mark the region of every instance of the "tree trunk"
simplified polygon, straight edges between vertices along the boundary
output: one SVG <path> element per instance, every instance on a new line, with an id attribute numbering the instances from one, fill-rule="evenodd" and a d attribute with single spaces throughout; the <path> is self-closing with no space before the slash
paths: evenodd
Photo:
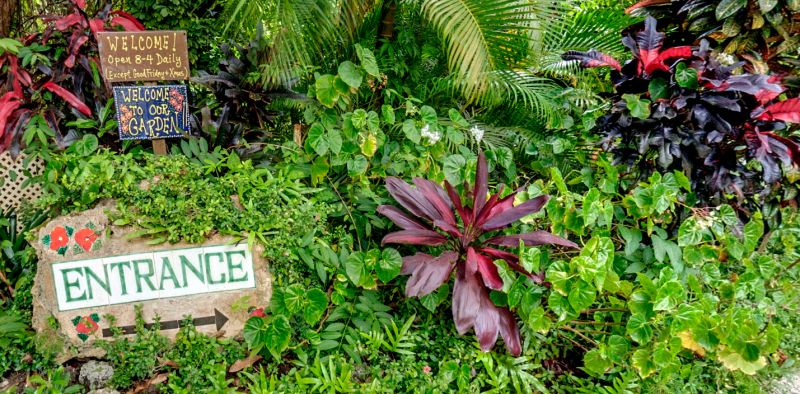
<path id="1" fill-rule="evenodd" d="M 0 37 L 6 37 L 10 36 L 11 32 L 11 28 L 14 17 L 18 4 L 18 0 L 0 0 Z"/>
<path id="2" fill-rule="evenodd" d="M 381 47 L 382 43 L 381 39 L 385 39 L 390 41 L 393 39 L 394 31 L 395 18 L 397 10 L 397 3 L 393 0 L 387 0 L 383 5 L 382 9 L 381 22 L 379 29 L 379 33 L 377 47 Z"/>

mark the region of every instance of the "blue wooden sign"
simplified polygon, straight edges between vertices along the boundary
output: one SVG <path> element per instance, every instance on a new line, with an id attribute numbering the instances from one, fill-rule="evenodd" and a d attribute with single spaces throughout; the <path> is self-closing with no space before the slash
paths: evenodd
<path id="1" fill-rule="evenodd" d="M 121 140 L 157 139 L 184 136 L 190 131 L 187 89 L 185 85 L 158 85 L 154 86 L 114 86 L 114 93 L 117 118 Z"/>

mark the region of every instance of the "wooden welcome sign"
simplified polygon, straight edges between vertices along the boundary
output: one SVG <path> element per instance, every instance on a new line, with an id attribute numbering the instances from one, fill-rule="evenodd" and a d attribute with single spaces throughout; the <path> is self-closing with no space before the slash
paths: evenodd
<path id="1" fill-rule="evenodd" d="M 141 31 L 139 32 L 98 32 L 97 36 L 103 77 L 108 82 L 179 80 L 186 80 L 190 78 L 187 44 L 187 36 L 185 31 Z"/>

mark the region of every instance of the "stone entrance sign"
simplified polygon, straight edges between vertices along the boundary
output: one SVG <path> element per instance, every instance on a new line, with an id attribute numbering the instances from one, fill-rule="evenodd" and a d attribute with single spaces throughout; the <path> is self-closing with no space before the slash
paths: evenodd
<path id="1" fill-rule="evenodd" d="M 94 209 L 58 218 L 40 228 L 35 245 L 40 261 L 33 290 L 34 306 L 33 326 L 41 333 L 55 331 L 69 344 L 63 357 L 97 354 L 92 342 L 113 335 L 112 321 L 123 335 L 135 333 L 135 305 L 141 305 L 144 319 L 149 327 L 157 316 L 162 334 L 172 338 L 189 316 L 199 332 L 230 337 L 240 334 L 252 311 L 267 306 L 271 292 L 271 280 L 260 246 L 251 251 L 247 244 L 234 244 L 226 237 L 214 237 L 204 244 L 148 245 L 144 239 L 130 241 L 124 236 L 134 229 L 112 225 L 105 213 L 115 206 L 110 200 Z M 57 328 L 51 322 L 54 318 Z"/>

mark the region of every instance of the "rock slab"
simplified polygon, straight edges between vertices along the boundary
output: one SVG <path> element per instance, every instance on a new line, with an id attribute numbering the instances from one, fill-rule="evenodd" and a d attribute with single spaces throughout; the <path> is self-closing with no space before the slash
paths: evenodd
<path id="1" fill-rule="evenodd" d="M 114 334 L 130 335 L 135 333 L 136 307 L 141 306 L 142 317 L 148 326 L 158 318 L 163 335 L 173 339 L 179 328 L 191 318 L 198 331 L 212 335 L 233 337 L 241 333 L 245 323 L 253 311 L 268 305 L 272 290 L 268 263 L 263 257 L 263 247 L 256 245 L 252 250 L 245 244 L 235 244 L 230 237 L 214 236 L 201 245 L 184 243 L 149 245 L 146 238 L 125 237 L 135 229 L 113 225 L 106 214 L 115 207 L 114 201 L 104 201 L 95 208 L 79 213 L 59 217 L 40 227 L 33 243 L 39 258 L 39 265 L 33 289 L 33 325 L 37 332 L 53 340 L 60 340 L 63 345 L 60 360 L 75 357 L 96 357 L 102 353 L 93 343 L 98 340 L 111 338 Z"/>

